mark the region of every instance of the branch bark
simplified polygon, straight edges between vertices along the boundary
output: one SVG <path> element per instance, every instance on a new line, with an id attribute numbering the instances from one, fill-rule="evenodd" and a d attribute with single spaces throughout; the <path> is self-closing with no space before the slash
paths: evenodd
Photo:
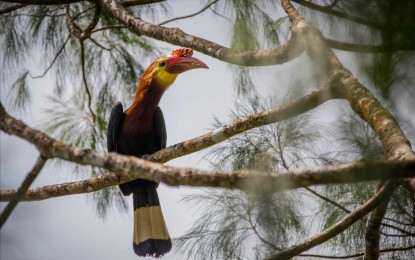
<path id="1" fill-rule="evenodd" d="M 161 150 L 151 155 L 144 157 L 147 160 L 164 163 L 172 159 L 192 153 L 206 148 L 228 139 L 233 136 L 248 130 L 258 127 L 285 120 L 296 116 L 311 110 L 331 99 L 337 98 L 338 94 L 331 90 L 335 88 L 324 87 L 313 92 L 303 97 L 298 100 L 278 108 L 251 115 L 247 117 L 241 118 L 229 124 L 223 126 L 211 132 L 184 142 L 179 143 Z M 335 80 L 329 82 L 326 84 L 337 84 Z"/>
<path id="2" fill-rule="evenodd" d="M 322 255 L 310 254 L 301 254 L 298 256 L 309 257 L 317 258 L 322 259 L 343 259 L 354 258 L 365 255 L 363 254 L 365 253 L 356 253 L 358 254 L 339 256 Z M 395 252 L 398 251 L 406 251 L 415 249 L 415 245 L 412 245 L 412 246 L 397 248 L 388 248 L 380 250 L 381 253 Z"/>
<path id="3" fill-rule="evenodd" d="M 23 8 L 27 6 L 26 4 L 21 4 L 17 3 L 19 4 L 14 4 L 6 7 L 2 9 L 0 9 L 0 15 L 15 11 L 16 10 Z"/>
<path id="4" fill-rule="evenodd" d="M 6 221 L 9 217 L 14 209 L 17 205 L 24 197 L 30 186 L 36 178 L 42 169 L 46 161 L 42 156 L 39 156 L 38 160 L 33 168 L 27 175 L 20 187 L 10 198 L 9 202 L 3 211 L 0 216 L 0 229 L 2 228 Z"/>
<path id="5" fill-rule="evenodd" d="M 374 45 L 348 43 L 325 38 L 325 40 L 327 43 L 329 47 L 340 50 L 353 52 L 374 53 L 383 53 L 401 51 L 411 51 L 415 50 L 415 43 L 413 42 L 409 42 L 396 44 Z"/>
<path id="6" fill-rule="evenodd" d="M 303 252 L 328 240 L 332 238 L 348 228 L 357 221 L 373 210 L 386 198 L 388 198 L 398 185 L 397 182 L 387 182 L 382 188 L 375 193 L 373 197 L 357 208 L 356 210 L 342 218 L 342 219 L 333 225 L 317 235 L 309 238 L 290 248 L 280 252 L 269 258 L 273 260 L 288 259 L 298 255 Z"/>
<path id="7" fill-rule="evenodd" d="M 185 33 L 177 28 L 169 28 L 155 25 L 144 21 L 134 16 L 129 12 L 119 3 L 113 0 L 100 0 L 100 4 L 106 12 L 118 20 L 122 24 L 138 35 L 143 35 L 179 46 L 188 47 L 205 54 L 223 61 L 234 64 L 248 66 L 260 66 L 281 64 L 289 61 L 299 56 L 304 50 L 304 42 L 300 41 L 296 36 L 297 32 L 294 30 L 292 37 L 287 43 L 280 47 L 267 50 L 243 51 L 239 51 L 225 47 L 210 41 Z"/>
<path id="8" fill-rule="evenodd" d="M 290 19 L 293 27 L 303 27 L 303 33 L 301 36 L 308 38 L 306 48 L 309 55 L 321 72 L 327 73 L 327 77 L 338 76 L 341 83 L 336 85 L 344 98 L 348 100 L 353 110 L 364 120 L 369 124 L 379 137 L 385 152 L 386 159 L 391 160 L 411 160 L 415 159 L 410 143 L 405 136 L 394 118 L 367 89 L 354 78 L 350 71 L 345 68 L 333 52 L 329 49 L 325 40 L 320 31 L 304 22 L 291 4 L 290 0 L 281 0 L 281 4 Z M 380 226 L 388 204 L 389 198 L 385 196 L 385 202 L 371 212 L 367 221 L 366 238 L 366 249 L 365 258 L 370 259 L 378 259 L 379 250 Z"/>
<path id="9" fill-rule="evenodd" d="M 75 3 L 82 2 L 97 2 L 94 0 L 3 0 L 4 2 L 15 3 L 23 4 L 28 5 L 59 5 Z M 166 0 L 129 0 L 120 2 L 124 7 L 131 7 L 141 5 L 151 4 L 156 3 L 163 2 Z"/>
<path id="10" fill-rule="evenodd" d="M 404 28 L 396 26 L 391 26 L 388 24 L 383 24 L 379 23 L 363 18 L 355 16 L 350 15 L 346 13 L 339 11 L 336 10 L 329 6 L 321 6 L 310 1 L 302 0 L 293 0 L 293 2 L 295 2 L 305 7 L 321 12 L 351 21 L 360 24 L 376 29 L 381 30 L 405 31 L 409 31 L 415 29 L 414 27 L 406 28 L 405 26 Z"/>

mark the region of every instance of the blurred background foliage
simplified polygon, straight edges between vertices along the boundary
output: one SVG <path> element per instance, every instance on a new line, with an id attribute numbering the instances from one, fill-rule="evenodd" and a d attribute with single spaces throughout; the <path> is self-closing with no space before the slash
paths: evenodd
<path id="1" fill-rule="evenodd" d="M 135 35 L 111 17 L 97 10 L 93 3 L 80 2 L 69 5 L 55 6 L 29 6 L 11 13 L 0 15 L 0 45 L 2 90 L 7 94 L 7 106 L 15 113 L 23 113 L 30 108 L 31 94 L 30 82 L 49 75 L 54 81 L 54 95 L 49 97 L 48 119 L 41 124 L 41 128 L 54 137 L 71 145 L 105 151 L 107 119 L 114 103 L 120 101 L 127 105 L 134 95 L 136 85 L 144 69 L 152 59 L 166 51 L 157 46 L 157 42 L 147 37 Z M 270 194 L 258 190 L 252 193 L 215 189 L 210 189 L 201 194 L 184 198 L 190 205 L 201 205 L 201 217 L 187 233 L 175 241 L 184 255 L 197 255 L 199 259 L 232 259 L 263 258 L 297 242 L 306 236 L 328 227 L 369 198 L 376 189 L 376 183 L 360 183 L 351 185 L 334 185 Z M 340 46 L 337 54 L 352 61 L 355 67 L 349 69 L 399 118 L 410 140 L 414 140 L 415 121 L 410 120 L 414 110 L 415 44 L 415 1 L 353 0 L 293 0 L 303 17 L 322 31 L 332 47 Z M 321 166 L 356 160 L 382 159 L 382 150 L 378 139 L 369 126 L 347 108 L 338 115 L 337 124 L 329 126 L 319 123 L 319 119 L 329 112 L 319 109 L 289 120 L 247 131 L 209 150 L 205 158 L 211 162 L 212 169 L 225 170 L 250 170 L 272 172 L 302 167 Z M 242 50 L 263 49 L 281 45 L 290 37 L 289 22 L 281 10 L 279 1 L 271 0 L 254 1 L 248 0 L 208 1 L 200 1 L 201 6 L 210 5 L 208 10 L 224 21 L 224 26 L 231 26 L 232 34 L 227 38 L 229 47 Z M 293 83 L 275 97 L 275 92 L 256 87 L 261 69 L 229 65 L 234 76 L 235 104 L 226 122 L 281 105 L 293 100 L 314 88 L 315 80 L 312 74 L 293 73 Z M 381 248 L 411 247 L 415 236 L 415 195 L 402 186 L 393 194 L 382 228 Z M 366 219 L 362 219 L 344 232 L 318 249 L 320 253 L 335 254 L 361 253 Z M 131 12 L 142 19 L 156 24 L 174 16 L 173 6 L 166 2 L 128 7 Z M 99 215 L 104 217 L 111 207 L 126 209 L 126 203 L 115 186 L 92 194 Z M 98 11 L 99 19 L 86 39 L 81 39 L 78 32 L 88 27 Z M 388 257 L 403 258 L 409 256 L 414 250 L 385 252 Z M 78 166 L 77 170 L 91 176 L 103 173 L 98 169 Z M 31 72 L 25 69 L 35 61 L 38 69 Z M 225 123 L 215 118 L 213 128 L 219 127 Z M 7 7 L 8 3 L 0 2 L 0 9 Z M 347 45 L 351 51 L 345 52 L 340 49 Z"/>

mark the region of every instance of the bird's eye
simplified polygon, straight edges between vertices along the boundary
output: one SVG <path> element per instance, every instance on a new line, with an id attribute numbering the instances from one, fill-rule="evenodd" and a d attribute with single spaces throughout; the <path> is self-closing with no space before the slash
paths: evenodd
<path id="1" fill-rule="evenodd" d="M 164 61 L 160 61 L 159 63 L 159 66 L 162 67 L 166 66 L 166 61 L 162 60 Z"/>

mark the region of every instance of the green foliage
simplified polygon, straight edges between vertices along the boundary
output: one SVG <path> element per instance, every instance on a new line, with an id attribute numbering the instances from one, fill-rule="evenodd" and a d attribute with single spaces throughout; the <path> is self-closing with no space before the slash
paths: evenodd
<path id="1" fill-rule="evenodd" d="M 95 5 L 88 2 L 80 2 L 69 5 L 69 14 L 64 6 L 29 6 L 0 17 L 2 24 L 0 31 L 0 52 L 2 69 L 0 76 L 4 80 L 3 85 L 7 86 L 9 81 L 16 79 L 8 91 L 7 102 L 16 112 L 23 111 L 30 105 L 30 81 L 49 76 L 54 82 L 53 94 L 48 99 L 50 106 L 45 110 L 47 119 L 41 124 L 42 129 L 56 138 L 68 144 L 80 147 L 106 151 L 106 133 L 109 114 L 115 102 L 122 101 L 125 105 L 131 102 L 139 78 L 149 61 L 160 54 L 153 42 L 149 38 L 139 37 L 124 28 L 120 28 L 119 22 L 104 13 L 88 39 L 84 39 L 84 59 L 88 90 L 91 94 L 91 109 L 95 116 L 95 122 L 88 108 L 88 96 L 82 79 L 81 46 L 80 41 L 70 30 L 67 24 L 67 14 L 76 28 L 82 30 L 88 26 L 94 14 Z M 107 212 L 106 207 L 110 207 L 110 200 L 124 207 L 125 203 L 114 187 L 94 194 L 93 198 L 97 203 L 97 212 L 102 216 Z M 150 6 L 145 5 L 131 8 L 133 13 L 152 19 L 167 12 L 165 6 L 159 4 Z M 96 175 L 98 170 L 88 167 L 75 168 L 71 167 L 77 173 L 84 173 L 90 176 Z M 34 67 L 33 63 L 41 70 L 27 71 L 26 66 Z M 16 75 L 15 71 L 26 71 L 20 75 Z M 7 6 L 1 2 L 0 7 Z M 33 80 L 28 81 L 29 75 Z"/>
<path id="2" fill-rule="evenodd" d="M 8 95 L 9 105 L 10 109 L 15 110 L 26 110 L 27 108 L 30 104 L 31 98 L 30 89 L 28 88 L 27 81 L 28 72 L 26 71 L 21 74 L 16 80 L 9 91 Z"/>
<path id="3" fill-rule="evenodd" d="M 262 258 L 266 256 L 291 242 L 304 232 L 301 224 L 296 216 L 299 203 L 293 199 L 290 194 L 247 194 L 241 191 L 235 191 L 212 189 L 200 195 L 190 195 L 183 200 L 194 205 L 204 205 L 204 209 L 200 217 L 185 235 L 175 240 L 175 244 L 179 249 L 180 255 L 187 255 L 187 259 L 193 256 L 199 259 L 241 259 Z"/>
<path id="4" fill-rule="evenodd" d="M 197 205 L 204 205 L 201 217 L 188 232 L 177 240 L 177 245 L 182 252 L 205 259 L 249 259 L 255 256 L 248 252 L 254 252 L 256 258 L 263 258 L 294 243 L 300 239 L 307 233 L 304 220 L 305 208 L 304 202 L 310 201 L 309 194 L 299 192 L 267 193 L 258 186 L 253 193 L 245 193 L 240 191 L 210 190 L 201 195 L 193 195 L 186 197 L 185 201 Z M 212 148 L 208 157 L 211 161 L 213 168 L 220 170 L 243 170 L 247 169 L 264 172 L 271 172 L 300 167 L 304 165 L 321 164 L 331 160 L 328 155 L 317 156 L 316 143 L 321 140 L 317 125 L 311 124 L 308 115 L 302 115 L 297 118 L 253 129 L 236 136 L 221 144 Z M 278 101 L 274 98 L 263 99 L 257 96 L 239 100 L 235 105 L 235 110 L 231 112 L 230 120 L 267 110 L 281 103 L 286 97 Z M 224 124 L 216 119 L 214 127 L 219 127 Z"/>

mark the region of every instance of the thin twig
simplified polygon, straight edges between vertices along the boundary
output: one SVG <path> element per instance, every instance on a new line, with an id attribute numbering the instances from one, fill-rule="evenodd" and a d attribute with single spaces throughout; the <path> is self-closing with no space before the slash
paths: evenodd
<path id="1" fill-rule="evenodd" d="M 347 209 L 335 201 L 332 200 L 322 195 L 315 191 L 311 188 L 307 187 L 304 187 L 306 190 L 319 198 L 339 208 L 347 213 L 350 213 L 351 211 Z M 285 159 L 284 152 L 284 148 L 281 141 L 280 133 L 277 134 L 277 139 L 278 147 L 277 152 L 279 155 L 280 156 L 283 167 L 288 171 L 290 171 L 291 170 L 287 163 Z"/>
<path id="2" fill-rule="evenodd" d="M 173 18 L 160 23 L 157 25 L 159 26 L 175 21 L 189 18 L 193 17 L 202 13 L 221 0 L 216 0 L 208 4 L 197 12 L 196 12 L 192 14 L 187 15 Z"/>
<path id="3" fill-rule="evenodd" d="M 274 260 L 281 259 L 288 259 L 298 255 L 303 252 L 311 248 L 323 243 L 337 235 L 345 230 L 368 213 L 374 210 L 385 198 L 389 197 L 391 193 L 395 190 L 397 186 L 397 182 L 388 182 L 378 190 L 370 199 L 360 206 L 354 211 L 350 213 L 334 224 L 325 230 L 320 233 L 301 242 L 287 249 L 280 252 L 269 258 Z"/>
<path id="4" fill-rule="evenodd" d="M 104 46 L 95 40 L 95 39 L 91 37 L 87 38 L 94 43 L 94 44 L 100 48 L 106 50 L 106 51 L 110 51 L 113 49 L 109 48 L 108 48 Z"/>
<path id="5" fill-rule="evenodd" d="M 115 26 L 111 26 L 99 28 L 92 31 L 91 34 L 101 31 L 113 29 L 124 29 L 128 28 L 123 25 L 117 25 Z"/>
<path id="6" fill-rule="evenodd" d="M 412 236 L 415 237 L 415 233 L 413 232 L 408 231 L 399 227 L 385 223 L 383 223 L 380 225 L 387 227 L 398 231 L 408 236 Z"/>
<path id="7" fill-rule="evenodd" d="M 93 30 L 97 25 L 101 16 L 102 10 L 102 8 L 97 4 L 95 4 L 94 14 L 92 19 L 88 25 L 82 30 L 81 39 L 84 40 L 90 37 L 91 33 Z"/>
<path id="8" fill-rule="evenodd" d="M 80 40 L 81 52 L 81 57 L 80 55 L 81 63 L 82 75 L 85 91 L 87 95 L 88 99 L 88 108 L 91 114 L 92 118 L 92 122 L 95 123 L 96 119 L 96 116 L 92 109 L 92 96 L 89 88 L 88 85 L 86 74 L 85 63 L 85 55 L 84 44 L 83 40 Z"/>
<path id="9" fill-rule="evenodd" d="M 43 78 L 46 74 L 51 68 L 57 59 L 58 57 L 63 51 L 66 45 L 70 39 L 71 36 L 70 33 L 64 43 L 55 56 L 53 60 L 46 70 L 40 75 L 36 76 L 29 75 L 33 79 Z"/>
<path id="10" fill-rule="evenodd" d="M 27 191 L 42 169 L 46 161 L 46 159 L 41 156 L 39 156 L 38 160 L 33 168 L 27 175 L 20 187 L 5 208 L 1 214 L 0 219 L 0 229 L 1 229 L 11 214 L 14 209 L 24 196 L 25 197 Z"/>

